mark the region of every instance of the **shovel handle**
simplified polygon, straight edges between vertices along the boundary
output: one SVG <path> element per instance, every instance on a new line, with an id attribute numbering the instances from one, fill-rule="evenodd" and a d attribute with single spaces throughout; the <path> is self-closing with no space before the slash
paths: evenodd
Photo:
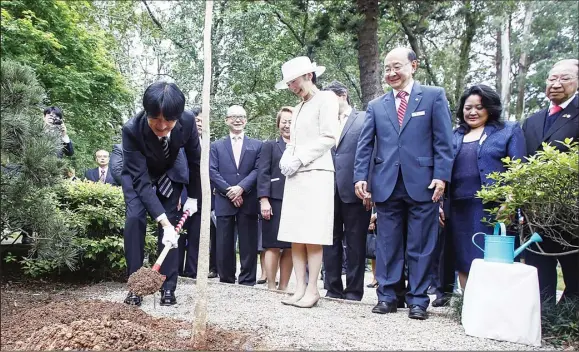
<path id="1" fill-rule="evenodd" d="M 159 255 L 155 263 L 152 268 L 152 270 L 159 272 L 162 264 L 165 258 L 172 247 L 168 245 L 165 245 L 162 251 Z M 180 231 L 181 230 L 183 225 L 189 216 L 190 214 L 188 210 L 187 211 L 186 210 L 175 228 L 175 232 L 176 231 L 178 235 Z"/>

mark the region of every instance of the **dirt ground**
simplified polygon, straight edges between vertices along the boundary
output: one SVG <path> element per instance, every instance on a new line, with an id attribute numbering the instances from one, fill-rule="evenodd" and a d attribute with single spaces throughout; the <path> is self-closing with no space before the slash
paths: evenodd
<path id="1" fill-rule="evenodd" d="M 1 327 L 0 346 L 1 350 L 117 350 L 121 351 L 140 350 L 191 350 L 191 324 L 186 321 L 168 318 L 155 318 L 138 308 L 119 303 L 96 300 L 86 300 L 78 299 L 70 292 L 82 286 L 57 284 L 23 285 L 6 283 L 1 286 Z M 224 331 L 209 325 L 208 332 L 208 343 L 204 350 L 243 350 L 250 334 L 242 331 Z"/>

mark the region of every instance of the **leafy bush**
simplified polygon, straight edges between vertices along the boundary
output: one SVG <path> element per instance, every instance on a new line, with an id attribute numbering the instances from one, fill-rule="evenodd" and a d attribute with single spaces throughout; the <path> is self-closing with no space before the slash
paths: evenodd
<path id="1" fill-rule="evenodd" d="M 579 346 L 579 300 L 575 299 L 567 299 L 555 304 L 547 304 L 543 306 L 542 317 L 542 333 L 544 340 L 558 347 L 564 346 L 577 349 Z"/>
<path id="2" fill-rule="evenodd" d="M 102 238 L 112 235 L 122 235 L 122 230 L 124 226 L 124 220 L 125 206 L 121 188 L 107 184 L 85 181 L 69 182 L 64 182 L 62 187 L 59 188 L 58 193 L 60 208 L 68 214 L 68 221 L 70 228 L 74 229 L 79 237 Z"/>
<path id="3" fill-rule="evenodd" d="M 515 213 L 520 207 L 525 219 L 525 234 L 537 232 L 542 236 L 546 236 L 572 250 L 577 250 L 578 246 L 570 243 L 573 239 L 577 239 L 579 235 L 579 189 L 578 185 L 579 175 L 579 144 L 571 139 L 559 143 L 569 152 L 561 152 L 551 145 L 543 144 L 543 149 L 525 161 L 518 160 L 502 159 L 509 170 L 502 173 L 494 173 L 488 176 L 497 182 L 493 185 L 484 187 L 477 195 L 485 202 L 501 202 L 505 209 L 495 208 L 489 211 L 497 220 L 507 223 L 511 222 L 510 215 Z"/>

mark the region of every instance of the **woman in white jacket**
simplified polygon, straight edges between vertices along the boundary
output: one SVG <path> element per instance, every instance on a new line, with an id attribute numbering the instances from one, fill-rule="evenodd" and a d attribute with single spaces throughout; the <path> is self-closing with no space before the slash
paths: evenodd
<path id="1" fill-rule="evenodd" d="M 283 80 L 275 86 L 279 89 L 288 88 L 302 100 L 294 109 L 291 126 L 290 141 L 280 161 L 280 169 L 286 177 L 278 240 L 292 242 L 292 256 L 297 283 L 295 294 L 281 303 L 304 308 L 309 308 L 315 305 L 320 297 L 316 282 L 321 268 L 323 250 L 321 245 L 331 245 L 333 234 L 334 190 L 334 170 L 331 149 L 336 143 L 336 134 L 338 127 L 338 99 L 333 92 L 319 91 L 315 84 L 316 77 L 325 72 L 325 67 L 312 64 L 308 57 L 297 57 L 283 64 L 282 68 Z M 306 286 L 306 265 L 309 265 L 309 278 Z"/>

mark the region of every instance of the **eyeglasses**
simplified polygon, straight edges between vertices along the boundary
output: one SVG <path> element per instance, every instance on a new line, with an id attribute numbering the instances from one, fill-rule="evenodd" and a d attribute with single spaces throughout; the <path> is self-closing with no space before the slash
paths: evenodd
<path id="1" fill-rule="evenodd" d="M 246 116 L 240 115 L 233 115 L 231 116 L 227 116 L 227 119 L 229 119 L 233 121 L 239 120 L 244 121 L 242 120 L 246 119 Z"/>
<path id="2" fill-rule="evenodd" d="M 559 77 L 553 76 L 548 78 L 547 77 L 546 84 L 553 84 L 558 81 L 562 84 L 565 84 L 577 79 L 577 76 L 565 76 Z"/>
<path id="3" fill-rule="evenodd" d="M 384 71 L 386 74 L 390 74 L 392 72 L 398 72 L 407 65 L 411 63 L 409 62 L 407 62 L 407 63 L 399 65 L 395 65 L 394 67 L 390 68 L 391 67 L 386 67 Z"/>

